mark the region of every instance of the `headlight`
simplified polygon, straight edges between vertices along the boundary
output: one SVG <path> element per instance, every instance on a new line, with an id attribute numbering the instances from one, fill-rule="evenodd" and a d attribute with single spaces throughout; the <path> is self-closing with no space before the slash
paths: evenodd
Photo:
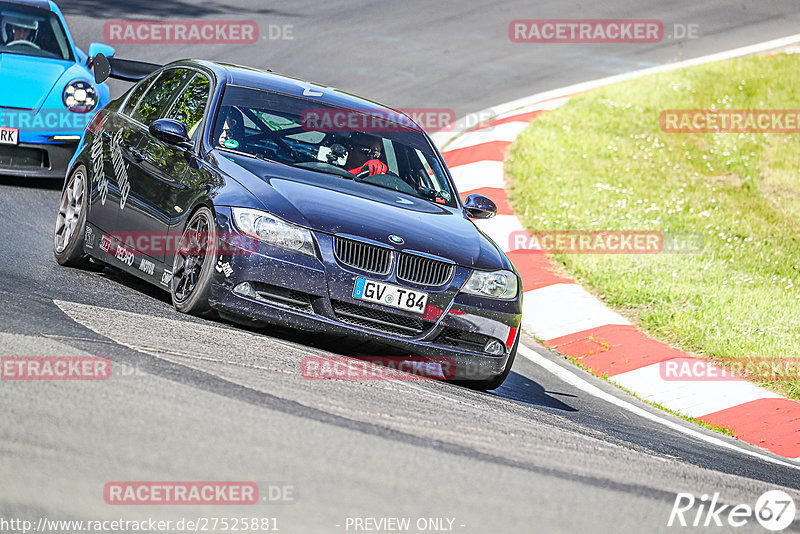
<path id="1" fill-rule="evenodd" d="M 518 287 L 518 283 L 516 275 L 512 272 L 504 270 L 491 272 L 474 271 L 462 289 L 462 292 L 481 296 L 509 300 L 517 297 Z"/>
<path id="2" fill-rule="evenodd" d="M 232 208 L 233 218 L 236 226 L 241 232 L 272 245 L 311 256 L 316 258 L 316 253 L 311 232 L 303 228 L 286 222 L 266 212 L 252 209 L 240 208 Z"/>
<path id="3" fill-rule="evenodd" d="M 62 99 L 64 104 L 70 111 L 78 113 L 86 113 L 91 111 L 96 107 L 98 100 L 97 92 L 93 85 L 85 81 L 77 80 L 69 83 L 65 88 L 62 95 Z"/>

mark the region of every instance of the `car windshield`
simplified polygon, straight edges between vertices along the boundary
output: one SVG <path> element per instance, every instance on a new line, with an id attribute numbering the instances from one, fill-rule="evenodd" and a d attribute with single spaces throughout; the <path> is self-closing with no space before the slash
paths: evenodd
<path id="1" fill-rule="evenodd" d="M 46 10 L 15 4 L 0 2 L 0 53 L 33 56 L 69 60 L 73 59 L 72 52 L 64 29 L 55 13 Z"/>
<path id="2" fill-rule="evenodd" d="M 449 185 L 441 165 L 426 137 L 413 127 L 407 117 L 391 112 L 381 115 L 371 112 L 327 106 L 311 100 L 263 90 L 238 86 L 228 86 L 218 110 L 212 133 L 214 145 L 220 149 L 248 155 L 306 169 L 335 175 L 367 184 L 396 191 L 451 207 L 457 207 L 457 200 Z"/>

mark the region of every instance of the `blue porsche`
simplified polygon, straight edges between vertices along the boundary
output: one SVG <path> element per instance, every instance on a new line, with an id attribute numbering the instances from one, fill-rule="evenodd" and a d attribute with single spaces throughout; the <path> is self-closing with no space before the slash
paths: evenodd
<path id="1" fill-rule="evenodd" d="M 95 55 L 114 56 L 114 48 L 97 43 L 90 44 L 88 55 L 75 46 L 62 14 L 55 3 L 45 0 L 2 0 L 0 4 L 0 175 L 7 175 L 36 178 L 61 178 L 86 126 L 96 111 L 111 100 L 107 85 L 94 83 L 90 67 Z"/>
<path id="2" fill-rule="evenodd" d="M 180 312 L 222 318 L 251 325 L 281 325 L 303 330 L 356 336 L 386 344 L 403 353 L 437 360 L 443 378 L 481 389 L 496 389 L 507 377 L 519 343 L 522 300 L 520 277 L 507 257 L 470 219 L 494 217 L 497 208 L 489 198 L 472 194 L 462 203 L 443 159 L 427 134 L 405 114 L 335 89 L 269 72 L 199 60 L 180 61 L 161 67 L 101 57 L 94 63 L 97 77 L 142 78 L 132 89 L 102 110 L 89 125 L 68 168 L 54 233 L 54 255 L 61 265 L 89 267 L 106 265 L 123 270 L 170 292 L 173 304 Z"/>

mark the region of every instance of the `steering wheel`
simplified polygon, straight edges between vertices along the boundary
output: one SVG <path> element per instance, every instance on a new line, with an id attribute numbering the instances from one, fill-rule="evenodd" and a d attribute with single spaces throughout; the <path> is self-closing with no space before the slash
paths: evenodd
<path id="1" fill-rule="evenodd" d="M 39 46 L 32 42 L 25 40 L 19 40 L 8 43 L 6 46 L 24 45 L 32 47 L 38 50 L 41 50 L 40 46 Z"/>

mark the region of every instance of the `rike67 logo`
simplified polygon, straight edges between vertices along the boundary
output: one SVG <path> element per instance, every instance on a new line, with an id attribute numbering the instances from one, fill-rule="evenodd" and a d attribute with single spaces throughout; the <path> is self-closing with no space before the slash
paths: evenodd
<path id="1" fill-rule="evenodd" d="M 763 528 L 773 532 L 777 532 L 785 529 L 793 523 L 796 513 L 796 506 L 792 496 L 781 490 L 770 490 L 761 495 L 756 502 L 754 507 L 748 504 L 741 504 L 733 505 L 720 503 L 720 493 L 714 493 L 709 500 L 709 495 L 705 494 L 698 499 L 694 495 L 687 493 L 678 493 L 668 520 L 667 526 L 694 527 L 722 527 L 726 529 L 743 527 L 755 519 Z"/>

